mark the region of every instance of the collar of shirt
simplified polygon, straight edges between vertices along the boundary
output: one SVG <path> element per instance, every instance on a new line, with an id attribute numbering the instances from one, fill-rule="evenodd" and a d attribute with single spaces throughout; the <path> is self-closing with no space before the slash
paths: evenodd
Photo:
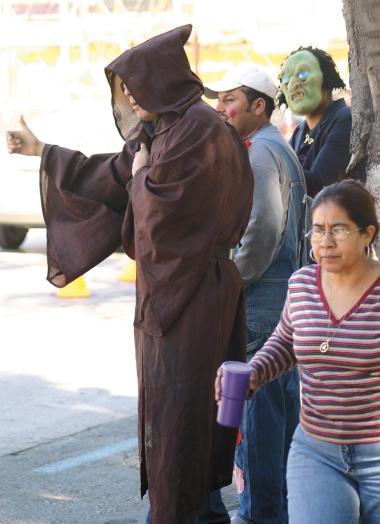
<path id="1" fill-rule="evenodd" d="M 273 127 L 271 123 L 269 122 L 264 123 L 264 124 L 257 128 L 248 135 L 244 140 L 244 142 L 248 150 L 252 143 L 253 137 L 260 132 L 265 130 L 265 129 L 270 127 L 271 128 Z"/>
<path id="2" fill-rule="evenodd" d="M 300 128 L 299 141 L 296 145 L 296 152 L 304 146 L 306 147 L 310 146 L 313 142 L 315 137 L 319 134 L 321 130 L 339 110 L 346 106 L 344 99 L 339 99 L 332 102 L 326 110 L 321 119 L 315 127 L 311 131 L 305 121 L 300 124 Z"/>

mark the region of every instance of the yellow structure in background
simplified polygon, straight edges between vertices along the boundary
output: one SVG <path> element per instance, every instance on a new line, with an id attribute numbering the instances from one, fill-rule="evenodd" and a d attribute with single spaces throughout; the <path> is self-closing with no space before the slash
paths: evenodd
<path id="1" fill-rule="evenodd" d="M 217 80 L 232 66 L 248 60 L 263 67 L 270 76 L 277 78 L 281 63 L 290 51 L 301 45 L 316 45 L 331 52 L 344 80 L 348 81 L 348 49 L 340 0 L 287 0 L 285 9 L 281 0 L 267 0 L 258 8 L 253 0 L 235 0 L 232 8 L 228 0 L 121 0 L 0 0 L 0 107 L 5 108 L 0 114 L 0 131 L 8 127 L 12 114 L 18 114 L 28 109 L 28 117 L 62 109 L 74 101 L 85 99 L 93 104 L 108 103 L 109 89 L 104 79 L 103 68 L 124 50 L 154 35 L 182 24 L 193 23 L 193 31 L 186 50 L 193 69 L 206 84 Z"/>
<path id="2" fill-rule="evenodd" d="M 136 280 L 136 265 L 135 261 L 127 257 L 127 261 L 122 270 L 118 278 L 120 281 L 135 282 Z"/>
<path id="3" fill-rule="evenodd" d="M 91 294 L 88 288 L 83 276 L 81 276 L 76 279 L 64 287 L 60 289 L 56 292 L 56 296 L 60 298 L 88 298 Z"/>

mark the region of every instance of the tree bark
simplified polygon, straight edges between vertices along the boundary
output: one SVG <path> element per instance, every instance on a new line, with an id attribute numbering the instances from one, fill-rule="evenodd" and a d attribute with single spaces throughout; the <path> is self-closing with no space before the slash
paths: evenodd
<path id="1" fill-rule="evenodd" d="M 350 164 L 347 169 L 348 175 L 359 161 L 366 161 L 367 186 L 375 197 L 378 215 L 380 218 L 380 29 L 380 0 L 343 0 L 343 15 L 345 19 L 349 49 L 350 86 L 352 90 L 352 109 L 353 123 L 351 137 L 351 151 L 352 155 Z"/>

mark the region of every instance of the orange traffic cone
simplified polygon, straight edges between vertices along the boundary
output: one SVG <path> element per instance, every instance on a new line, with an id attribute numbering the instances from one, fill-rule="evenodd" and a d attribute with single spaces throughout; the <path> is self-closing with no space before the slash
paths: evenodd
<path id="1" fill-rule="evenodd" d="M 135 261 L 127 257 L 127 261 L 122 270 L 118 278 L 120 281 L 135 282 L 136 280 L 136 265 Z"/>
<path id="2" fill-rule="evenodd" d="M 86 298 L 90 296 L 90 292 L 85 281 L 83 276 L 79 277 L 56 292 L 56 296 L 62 298 Z"/>

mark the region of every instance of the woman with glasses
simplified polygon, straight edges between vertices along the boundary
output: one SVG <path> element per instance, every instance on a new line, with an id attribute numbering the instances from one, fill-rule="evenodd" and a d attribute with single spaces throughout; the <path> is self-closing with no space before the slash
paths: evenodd
<path id="1" fill-rule="evenodd" d="M 287 473 L 289 516 L 289 524 L 358 524 L 378 524 L 380 520 L 380 264 L 374 255 L 373 245 L 379 230 L 373 198 L 361 184 L 353 180 L 345 180 L 323 189 L 314 199 L 311 210 L 312 227 L 309 233 L 315 264 L 301 268 L 290 279 L 287 299 L 279 324 L 262 349 L 258 351 L 250 362 L 253 369 L 250 381 L 250 395 L 254 394 L 260 386 L 275 379 L 295 365 L 299 366 L 301 385 L 301 406 L 300 423 L 294 434 L 288 461 Z M 222 373 L 219 369 L 216 381 L 216 400 L 220 399 L 220 381 Z"/>

